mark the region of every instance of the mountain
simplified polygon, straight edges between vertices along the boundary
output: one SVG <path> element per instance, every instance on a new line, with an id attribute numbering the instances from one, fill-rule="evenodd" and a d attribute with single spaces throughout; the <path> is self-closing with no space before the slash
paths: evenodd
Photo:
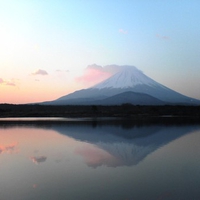
<path id="1" fill-rule="evenodd" d="M 149 105 L 172 104 L 179 104 L 200 105 L 200 100 L 198 100 L 188 97 L 170 89 L 148 77 L 142 72 L 133 66 L 122 66 L 120 71 L 104 81 L 91 87 L 87 89 L 79 90 L 72 93 L 59 98 L 57 100 L 49 102 L 45 102 L 45 104 L 62 105 L 115 105 L 119 105 L 125 103 L 129 103 L 141 105 Z"/>

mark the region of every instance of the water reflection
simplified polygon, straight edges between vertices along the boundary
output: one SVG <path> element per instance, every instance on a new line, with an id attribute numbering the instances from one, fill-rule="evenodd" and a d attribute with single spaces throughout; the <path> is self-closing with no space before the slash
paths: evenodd
<path id="1" fill-rule="evenodd" d="M 0 145 L 0 154 L 5 153 L 9 153 L 9 154 L 17 152 L 16 149 L 17 144 L 9 144 L 7 145 Z"/>
<path id="2" fill-rule="evenodd" d="M 58 126 L 54 125 L 50 127 L 60 133 L 72 138 L 78 141 L 86 142 L 87 144 L 91 144 L 94 146 L 84 145 L 75 152 L 83 157 L 88 166 L 95 167 L 103 165 L 110 167 L 125 166 L 129 166 L 136 165 L 140 162 L 146 157 L 153 152 L 164 145 L 165 145 L 192 131 L 197 130 L 200 126 L 165 126 L 161 125 L 141 126 L 134 126 L 131 128 L 124 128 L 124 126 L 111 126 L 107 125 L 101 126 L 91 126 L 87 125 L 81 126 L 68 125 Z"/>
<path id="3" fill-rule="evenodd" d="M 141 123 L 129 123 L 93 121 L 75 122 L 68 122 L 60 123 L 51 121 L 51 123 L 38 122 L 24 123 L 0 123 L 0 199 L 6 200 L 9 199 L 22 200 L 20 199 L 33 200 L 39 199 L 48 200 L 58 199 L 63 200 L 67 199 L 74 200 L 113 200 L 131 200 L 135 199 L 140 200 L 149 200 L 168 199 L 177 200 L 200 199 L 199 191 L 200 179 L 200 148 L 199 144 L 200 138 L 200 125 L 196 124 L 177 124 L 149 123 L 145 124 Z"/>
<path id="4" fill-rule="evenodd" d="M 47 157 L 45 156 L 31 156 L 30 159 L 34 162 L 32 163 L 38 164 L 46 161 Z"/>

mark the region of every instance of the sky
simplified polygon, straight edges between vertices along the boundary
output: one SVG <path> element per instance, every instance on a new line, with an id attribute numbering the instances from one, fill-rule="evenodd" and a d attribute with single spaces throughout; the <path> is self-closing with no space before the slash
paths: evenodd
<path id="1" fill-rule="evenodd" d="M 200 28 L 199 24 L 200 18 L 200 14 L 199 10 L 200 4 L 200 0 L 94 0 L 0 0 L 0 103 L 12 103 L 17 104 L 37 102 L 53 100 L 77 90 L 89 87 L 111 76 L 114 72 L 113 70 L 107 71 L 105 66 L 112 65 L 131 65 L 135 66 L 148 76 L 160 83 L 182 94 L 195 98 L 200 99 L 200 93 L 199 89 L 200 81 Z"/>

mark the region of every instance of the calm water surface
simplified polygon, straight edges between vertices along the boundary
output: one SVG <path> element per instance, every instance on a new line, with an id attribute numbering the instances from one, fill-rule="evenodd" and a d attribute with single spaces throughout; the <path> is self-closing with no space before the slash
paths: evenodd
<path id="1" fill-rule="evenodd" d="M 136 125 L 115 123 L 79 122 L 66 122 L 64 123 L 35 123 L 31 122 L 21 123 L 0 123 L 0 200 L 72 200 L 163 200 L 167 199 L 174 200 L 200 200 L 200 125 L 164 125 L 160 124 Z"/>

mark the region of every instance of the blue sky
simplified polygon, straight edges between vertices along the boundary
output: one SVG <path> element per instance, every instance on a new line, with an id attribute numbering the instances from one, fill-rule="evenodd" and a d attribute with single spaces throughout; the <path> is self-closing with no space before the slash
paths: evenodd
<path id="1" fill-rule="evenodd" d="M 102 66 L 114 64 L 121 65 L 133 65 L 155 80 L 179 92 L 192 97 L 200 99 L 200 93 L 198 90 L 200 83 L 200 49 L 199 45 L 200 25 L 199 27 L 200 14 L 199 9 L 200 5 L 200 1 L 196 0 L 139 0 L 78 0 L 7 0 L 0 0 L 0 52 L 1 56 L 0 61 L 0 102 L 21 103 L 36 101 L 51 100 L 59 97 L 78 89 L 85 88 L 91 85 L 93 82 L 84 83 L 77 81 L 87 75 L 87 66 L 95 63 Z"/>

